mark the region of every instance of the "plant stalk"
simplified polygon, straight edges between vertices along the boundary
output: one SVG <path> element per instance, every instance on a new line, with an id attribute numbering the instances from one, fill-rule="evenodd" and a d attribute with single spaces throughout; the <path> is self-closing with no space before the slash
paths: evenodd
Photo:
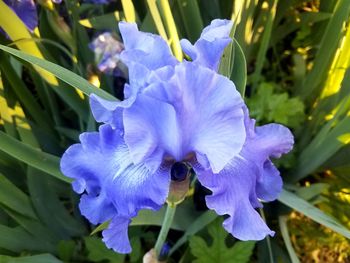
<path id="1" fill-rule="evenodd" d="M 157 239 L 155 246 L 155 252 L 156 250 L 157 259 L 160 255 L 160 253 L 166 239 L 172 223 L 176 210 L 176 205 L 168 204 L 165 215 L 160 232 Z"/>

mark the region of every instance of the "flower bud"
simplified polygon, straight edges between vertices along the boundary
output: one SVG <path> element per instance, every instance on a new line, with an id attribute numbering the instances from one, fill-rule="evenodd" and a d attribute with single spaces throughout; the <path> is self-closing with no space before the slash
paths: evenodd
<path id="1" fill-rule="evenodd" d="M 176 205 L 180 203 L 184 200 L 187 193 L 189 189 L 190 181 L 190 172 L 191 168 L 186 163 L 182 162 L 178 162 L 174 163 L 171 169 L 171 179 L 169 195 L 168 196 L 167 201 L 169 205 Z"/>

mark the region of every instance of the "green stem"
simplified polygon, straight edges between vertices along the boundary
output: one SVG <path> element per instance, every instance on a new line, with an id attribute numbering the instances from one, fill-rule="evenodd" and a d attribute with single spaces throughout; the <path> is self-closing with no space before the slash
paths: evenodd
<path id="1" fill-rule="evenodd" d="M 176 209 L 176 205 L 170 205 L 168 204 L 165 215 L 160 232 L 157 239 L 155 246 L 155 249 L 157 257 L 159 257 L 160 253 L 166 239 L 172 223 L 175 213 Z"/>

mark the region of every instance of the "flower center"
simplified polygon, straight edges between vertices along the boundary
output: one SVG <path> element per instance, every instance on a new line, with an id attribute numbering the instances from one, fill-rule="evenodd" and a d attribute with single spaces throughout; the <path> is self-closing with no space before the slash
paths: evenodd
<path id="1" fill-rule="evenodd" d="M 186 179 L 187 176 L 190 170 L 190 168 L 186 163 L 182 162 L 176 162 L 172 165 L 171 170 L 171 180 L 173 181 L 180 182 Z"/>

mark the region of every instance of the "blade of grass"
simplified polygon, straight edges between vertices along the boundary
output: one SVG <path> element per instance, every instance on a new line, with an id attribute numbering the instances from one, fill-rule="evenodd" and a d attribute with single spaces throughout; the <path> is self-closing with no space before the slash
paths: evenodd
<path id="1" fill-rule="evenodd" d="M 281 232 L 284 242 L 285 245 L 289 254 L 292 263 L 300 263 L 300 262 L 294 249 L 291 242 L 289 235 L 287 223 L 287 217 L 285 216 L 279 216 L 279 219 L 278 219 Z"/>
<path id="2" fill-rule="evenodd" d="M 348 0 L 339 0 L 336 5 L 331 19 L 330 20 L 323 36 L 318 50 L 311 70 L 300 87 L 296 89 L 296 93 L 304 99 L 314 98 L 320 94 L 320 89 L 323 88 L 319 85 L 325 80 L 323 76 L 327 76 L 327 72 L 331 65 L 331 61 L 339 45 L 339 41 L 342 35 L 343 34 L 339 33 L 343 31 L 344 24 L 348 20 L 350 12 L 350 5 Z"/>
<path id="3" fill-rule="evenodd" d="M 117 24 L 121 21 L 125 20 L 124 12 L 116 11 L 115 12 L 107 14 L 102 15 L 80 20 L 79 21 L 80 24 L 88 28 L 92 28 L 96 29 L 101 30 L 109 29 L 118 30 Z"/>
<path id="4" fill-rule="evenodd" d="M 159 12 L 158 8 L 156 4 L 156 0 L 147 0 L 147 4 L 151 15 L 158 32 L 161 37 L 167 41 L 168 41 L 168 38 L 162 21 L 161 16 Z"/>
<path id="5" fill-rule="evenodd" d="M 269 7 L 270 7 L 269 11 L 267 15 L 267 19 L 264 27 L 264 31 L 262 35 L 262 39 L 261 39 L 256 61 L 255 66 L 255 70 L 252 76 L 252 83 L 253 89 L 256 89 L 259 81 L 261 77 L 261 73 L 263 68 L 266 56 L 266 53 L 268 49 L 272 31 L 273 24 L 276 13 L 276 9 L 278 1 L 279 0 L 271 0 L 273 1 L 269 1 L 270 5 Z"/>
<path id="6" fill-rule="evenodd" d="M 14 41 L 21 39 L 30 39 L 31 35 L 24 24 L 16 14 L 2 0 L 0 0 L 0 8 L 1 12 L 0 21 L 0 27 L 8 34 L 10 38 Z M 17 43 L 18 48 L 23 51 L 33 55 L 40 58 L 44 58 L 37 45 L 33 42 L 26 42 L 24 43 Z M 36 68 L 43 78 L 51 84 L 54 85 L 58 85 L 57 79 L 52 75 L 44 71 L 39 68 Z"/>
<path id="7" fill-rule="evenodd" d="M 176 26 L 171 10 L 170 5 L 168 0 L 157 0 L 157 4 L 158 3 L 160 7 L 160 11 L 166 26 L 166 27 L 170 42 L 170 45 L 175 56 L 179 61 L 182 61 L 183 57 L 177 30 Z"/>
<path id="8" fill-rule="evenodd" d="M 58 157 L 45 153 L 38 149 L 32 147 L 28 145 L 24 144 L 17 140 L 5 134 L 4 132 L 0 131 L 0 149 L 11 156 L 31 166 L 47 173 L 53 176 L 62 181 L 70 183 L 72 180 L 66 177 L 60 172 L 59 165 L 60 160 Z"/>
<path id="9" fill-rule="evenodd" d="M 125 16 L 127 22 L 136 22 L 137 20 L 137 14 L 136 14 L 134 6 L 131 0 L 121 0 L 121 1 L 123 8 Z"/>
<path id="10" fill-rule="evenodd" d="M 4 53 L 0 52 L 0 68 L 2 72 L 6 73 L 6 77 L 11 85 L 14 91 L 22 104 L 33 119 L 42 127 L 49 130 L 53 130 L 50 125 L 50 120 L 40 106 L 33 97 L 32 93 L 28 90 L 24 83 L 17 74 L 10 63 L 7 57 Z"/>
<path id="11" fill-rule="evenodd" d="M 3 45 L 0 45 L 0 49 L 14 56 L 32 64 L 38 66 L 47 71 L 51 73 L 64 82 L 73 87 L 81 91 L 87 95 L 93 93 L 99 96 L 99 97 L 111 100 L 116 100 L 112 95 L 102 90 L 97 88 L 86 80 L 78 75 L 58 65 L 51 62 L 47 61 L 17 50 L 12 48 L 7 47 Z"/>
<path id="12" fill-rule="evenodd" d="M 282 203 L 292 208 L 310 218 L 316 222 L 323 225 L 344 236 L 345 237 L 350 239 L 350 232 L 347 228 L 340 224 L 337 220 L 330 216 L 326 214 L 322 211 L 296 195 L 284 189 L 283 189 L 278 199 Z"/>
<path id="13" fill-rule="evenodd" d="M 192 42 L 196 41 L 199 37 L 203 28 L 203 23 L 197 0 L 179 0 L 175 1 L 177 2 L 185 28 L 188 39 Z"/>

